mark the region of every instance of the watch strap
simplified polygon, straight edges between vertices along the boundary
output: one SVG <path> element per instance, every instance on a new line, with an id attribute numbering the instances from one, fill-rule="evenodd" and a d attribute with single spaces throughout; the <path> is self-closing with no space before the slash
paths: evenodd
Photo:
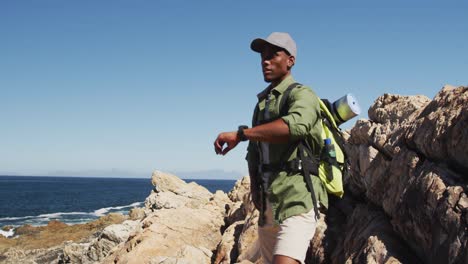
<path id="1" fill-rule="evenodd" d="M 248 126 L 244 125 L 242 125 L 238 127 L 238 129 L 237 134 L 241 142 L 242 141 L 246 141 L 248 140 L 244 133 L 244 129 L 248 129 Z"/>

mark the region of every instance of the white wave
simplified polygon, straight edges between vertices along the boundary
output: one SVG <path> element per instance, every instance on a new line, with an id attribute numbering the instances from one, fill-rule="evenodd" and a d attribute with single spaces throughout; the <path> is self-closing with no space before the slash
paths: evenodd
<path id="1" fill-rule="evenodd" d="M 144 202 L 136 202 L 131 204 L 128 206 L 134 207 L 138 207 L 144 204 Z"/>
<path id="2" fill-rule="evenodd" d="M 9 237 L 13 236 L 14 234 L 14 229 L 11 229 L 7 231 L 0 230 L 0 235 L 1 235 L 8 238 Z"/>
<path id="3" fill-rule="evenodd" d="M 8 217 L 0 218 L 0 221 L 15 220 L 24 220 L 37 217 L 38 216 L 26 216 L 22 217 Z"/>
<path id="4" fill-rule="evenodd" d="M 105 215 L 111 211 L 112 210 L 120 210 L 131 207 L 132 208 L 137 207 L 143 204 L 143 202 L 136 202 L 129 205 L 119 206 L 114 207 L 110 207 L 102 208 L 95 210 L 93 214 L 96 216 L 100 217 Z"/>
<path id="5" fill-rule="evenodd" d="M 93 214 L 96 216 L 104 216 L 107 212 L 108 214 L 109 210 L 113 207 L 106 207 L 108 208 L 103 208 L 96 210 L 95 210 Z"/>
<path id="6" fill-rule="evenodd" d="M 122 206 L 111 207 L 101 208 L 96 210 L 92 212 L 58 212 L 54 213 L 42 214 L 35 216 L 12 217 L 8 217 L 0 218 L 0 221 L 14 221 L 28 223 L 32 223 L 33 225 L 37 225 L 36 223 L 40 222 L 40 225 L 47 224 L 47 222 L 53 219 L 58 219 L 67 223 L 72 221 L 62 218 L 71 215 L 82 215 L 89 220 L 93 217 L 99 217 L 104 216 L 111 211 L 117 211 L 123 213 L 127 210 L 122 209 L 138 207 L 144 204 L 144 202 L 136 202 L 131 204 Z M 89 218 L 85 217 L 89 215 Z"/>
<path id="7" fill-rule="evenodd" d="M 63 215 L 75 215 L 88 214 L 90 213 L 80 212 L 56 212 L 58 213 L 43 214 L 36 216 L 32 216 L 14 217 L 10 217 L 0 218 L 0 221 L 23 220 L 25 220 L 37 218 L 59 218 Z"/>
<path id="8" fill-rule="evenodd" d="M 82 212 L 56 212 L 58 213 L 43 214 L 36 216 L 39 218 L 60 218 L 61 216 L 70 215 L 85 215 L 90 213 Z"/>

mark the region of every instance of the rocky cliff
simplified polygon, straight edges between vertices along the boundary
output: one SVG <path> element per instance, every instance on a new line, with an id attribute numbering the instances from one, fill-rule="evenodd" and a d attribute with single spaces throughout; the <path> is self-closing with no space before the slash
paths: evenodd
<path id="1" fill-rule="evenodd" d="M 347 151 L 351 165 L 351 172 L 346 179 L 346 194 L 344 199 L 334 202 L 327 216 L 326 227 L 315 237 L 313 251 L 310 257 L 310 262 L 356 263 L 468 263 L 468 202 L 467 193 L 468 173 L 468 88 L 446 86 L 431 100 L 423 96 L 384 95 L 378 98 L 369 110 L 369 120 L 359 120 L 351 131 L 347 146 Z"/>
<path id="2" fill-rule="evenodd" d="M 468 87 L 446 87 L 442 89 L 433 100 L 423 96 L 382 95 L 369 110 L 369 120 L 359 120 L 347 136 L 346 150 L 350 161 L 350 173 L 345 178 L 346 195 L 341 199 L 331 199 L 329 210 L 321 217 L 307 257 L 306 263 L 468 263 L 468 200 L 467 196 L 468 182 Z M 218 191 L 214 195 L 195 183 L 187 183 L 172 175 L 155 170 L 152 177 L 153 189 L 145 202 L 145 208 L 134 210 L 130 219 L 109 226 L 85 239 L 79 239 L 35 252 L 11 249 L 5 254 L 0 253 L 0 262 L 13 263 L 51 263 L 162 263 L 262 263 L 258 248 L 257 234 L 258 212 L 250 202 L 248 177 L 239 180 L 229 194 Z"/>

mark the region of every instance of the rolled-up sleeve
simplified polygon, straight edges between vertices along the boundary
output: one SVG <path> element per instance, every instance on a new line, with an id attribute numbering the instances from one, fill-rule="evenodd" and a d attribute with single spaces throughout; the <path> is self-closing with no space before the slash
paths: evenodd
<path id="1" fill-rule="evenodd" d="M 296 88 L 292 90 L 288 100 L 289 108 L 287 115 L 282 117 L 282 118 L 289 127 L 290 137 L 292 141 L 303 139 L 309 134 L 311 129 L 316 123 L 320 113 L 320 108 L 318 98 L 312 90 L 305 86 L 301 86 Z"/>

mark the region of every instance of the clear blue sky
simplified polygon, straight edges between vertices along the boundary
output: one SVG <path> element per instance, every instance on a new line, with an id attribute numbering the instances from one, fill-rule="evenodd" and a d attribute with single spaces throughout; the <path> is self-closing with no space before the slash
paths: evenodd
<path id="1" fill-rule="evenodd" d="M 367 117 L 367 109 L 377 97 L 385 93 L 410 95 L 423 94 L 432 98 L 444 84 L 468 85 L 468 5 L 462 1 L 413 1 L 412 5 L 404 1 L 166 1 L 0 1 L 0 10 L 0 174 L 45 175 L 56 171 L 83 175 L 92 171 L 125 171 L 130 176 L 149 176 L 154 169 L 166 171 L 200 171 L 217 169 L 245 174 L 247 170 L 244 160 L 246 144 L 242 143 L 225 157 L 214 155 L 213 142 L 219 132 L 233 130 L 240 124 L 249 124 L 257 93 L 266 86 L 262 79 L 259 56 L 248 48 L 255 37 L 267 37 L 272 31 L 285 31 L 290 33 L 298 45 L 297 63 L 293 70 L 296 80 L 312 87 L 319 96 L 334 100 L 349 92 L 354 93 L 364 110 L 363 118 Z"/>

